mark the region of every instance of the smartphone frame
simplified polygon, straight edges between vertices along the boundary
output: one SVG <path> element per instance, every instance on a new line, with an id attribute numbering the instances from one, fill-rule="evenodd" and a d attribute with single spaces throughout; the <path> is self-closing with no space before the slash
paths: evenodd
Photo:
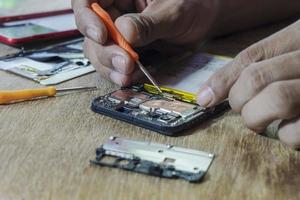
<path id="1" fill-rule="evenodd" d="M 107 95 L 112 94 L 110 93 L 107 94 L 96 98 L 92 101 L 91 108 L 91 110 L 95 112 L 95 113 L 102 114 L 111 118 L 115 119 L 144 128 L 150 130 L 169 136 L 176 136 L 180 135 L 180 133 L 186 130 L 194 127 L 200 124 L 209 119 L 224 113 L 225 111 L 229 110 L 230 106 L 228 101 L 225 101 L 218 105 L 212 108 L 209 108 L 204 111 L 204 113 L 193 119 L 184 123 L 180 124 L 176 126 L 170 126 L 159 124 L 152 123 L 149 121 L 128 115 L 128 114 L 120 112 L 117 111 L 98 104 L 97 102 L 100 98 L 104 98 Z"/>

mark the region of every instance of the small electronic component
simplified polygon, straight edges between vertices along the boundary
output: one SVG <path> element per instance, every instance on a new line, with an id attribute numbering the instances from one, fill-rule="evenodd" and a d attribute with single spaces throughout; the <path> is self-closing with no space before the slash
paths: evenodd
<path id="1" fill-rule="evenodd" d="M 214 154 L 201 151 L 183 148 L 171 145 L 167 145 L 155 143 L 136 141 L 114 137 L 110 137 L 107 143 L 106 143 L 96 150 L 96 159 L 91 161 L 91 163 L 96 165 L 117 168 L 159 177 L 168 178 L 180 178 L 192 182 L 200 182 L 210 166 L 214 158 Z"/>

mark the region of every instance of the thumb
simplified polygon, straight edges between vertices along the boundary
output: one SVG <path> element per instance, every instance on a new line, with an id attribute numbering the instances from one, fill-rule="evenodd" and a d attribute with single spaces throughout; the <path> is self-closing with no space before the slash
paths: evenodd
<path id="1" fill-rule="evenodd" d="M 117 27 L 123 35 L 127 41 L 135 47 L 144 46 L 156 40 L 163 38 L 168 32 L 170 26 L 172 26 L 172 21 L 165 21 L 172 18 L 168 17 L 164 9 L 157 9 L 157 3 L 151 3 L 142 13 L 138 13 L 130 14 L 123 15 L 117 19 L 115 23 Z"/>
<path id="2" fill-rule="evenodd" d="M 263 43 L 256 43 L 243 51 L 239 54 L 230 62 L 218 71 L 211 76 L 208 80 L 200 89 L 198 93 L 197 102 L 200 105 L 204 107 L 212 107 L 226 99 L 232 87 L 239 77 L 245 68 L 246 68 L 253 63 L 262 60 L 267 57 L 264 50 Z"/>
<path id="3" fill-rule="evenodd" d="M 299 39 L 297 39 L 298 35 L 294 37 L 292 37 L 294 29 L 294 23 L 292 25 L 273 35 L 259 42 L 252 45 L 246 49 L 241 52 L 235 59 L 223 68 L 214 74 L 200 89 L 198 95 L 197 101 L 199 105 L 206 107 L 210 107 L 215 105 L 219 103 L 223 100 L 227 98 L 231 88 L 239 77 L 245 68 L 252 64 L 257 62 L 275 57 L 279 55 L 298 50 L 299 48 Z M 296 22 L 296 24 L 300 22 Z"/>
<path id="4" fill-rule="evenodd" d="M 228 94 L 232 86 L 237 79 L 240 73 L 240 69 L 237 66 L 233 61 L 228 64 L 212 75 L 208 80 L 200 89 L 198 93 L 197 99 L 197 103 L 201 106 L 206 107 L 211 107 L 219 103 L 224 100 L 228 97 Z"/>

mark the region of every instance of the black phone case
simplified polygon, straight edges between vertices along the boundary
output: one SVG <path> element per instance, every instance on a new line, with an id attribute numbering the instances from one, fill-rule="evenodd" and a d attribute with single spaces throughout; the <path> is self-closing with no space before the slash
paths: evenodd
<path id="1" fill-rule="evenodd" d="M 192 128 L 208 119 L 221 114 L 223 113 L 230 108 L 228 101 L 225 101 L 222 103 L 213 108 L 207 109 L 204 112 L 204 113 L 197 117 L 187 122 L 179 124 L 180 125 L 174 126 L 169 126 L 151 122 L 147 120 L 132 116 L 129 115 L 124 112 L 120 112 L 113 109 L 111 109 L 99 103 L 99 100 L 103 98 L 105 96 L 101 96 L 93 100 L 91 107 L 92 111 L 96 112 L 97 113 L 105 115 L 114 119 L 117 119 L 137 126 L 157 132 L 165 135 L 172 136 L 176 136 L 181 132 L 188 129 Z"/>

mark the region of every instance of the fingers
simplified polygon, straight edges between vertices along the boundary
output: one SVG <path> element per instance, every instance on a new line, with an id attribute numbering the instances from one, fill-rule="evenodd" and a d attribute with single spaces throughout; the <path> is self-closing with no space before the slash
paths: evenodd
<path id="1" fill-rule="evenodd" d="M 146 7 L 147 5 L 147 1 L 145 0 L 138 0 L 136 1 L 135 2 L 135 6 L 138 12 L 142 12 Z"/>
<path id="2" fill-rule="evenodd" d="M 212 75 L 204 85 L 199 89 L 197 98 L 197 102 L 200 106 L 207 107 L 211 107 L 217 104 L 223 100 L 227 98 L 229 91 L 231 87 L 238 77 L 240 73 L 239 67 L 240 66 L 234 62 L 238 62 L 236 61 L 232 61 Z"/>
<path id="3" fill-rule="evenodd" d="M 129 43 L 135 46 L 143 46 L 148 44 L 158 39 L 163 39 L 166 35 L 170 36 L 174 32 L 170 31 L 175 25 L 173 22 L 171 14 L 168 10 L 169 6 L 170 6 L 168 1 L 155 1 L 149 4 L 147 8 L 141 13 L 136 14 L 127 14 L 120 17 L 115 22 L 117 27 Z"/>
<path id="4" fill-rule="evenodd" d="M 226 66 L 213 75 L 200 89 L 198 95 L 198 104 L 205 107 L 210 107 L 215 105 L 219 103 L 228 97 L 229 91 L 244 69 L 250 66 L 249 65 L 263 60 L 272 58 L 279 55 L 291 52 L 298 50 L 300 46 L 300 34 L 295 34 L 295 27 L 299 27 L 300 21 L 299 21 L 294 24 L 279 32 L 251 46 L 245 50 L 240 53 L 235 59 Z"/>
<path id="5" fill-rule="evenodd" d="M 241 114 L 247 127 L 257 132 L 262 132 L 272 122 L 276 120 L 281 119 L 286 120 L 294 118 L 300 114 L 300 97 L 299 99 L 300 91 L 300 79 L 294 79 L 296 80 L 281 81 L 273 83 L 268 86 L 257 95 L 248 102 L 242 109 Z"/>
<path id="6" fill-rule="evenodd" d="M 114 69 L 114 70 L 126 75 L 130 74 L 134 71 L 135 67 L 135 64 L 132 59 L 128 56 L 127 52 L 118 46 L 112 43 L 110 43 L 104 46 L 98 46 L 97 57 L 99 61 L 100 62 L 104 65 L 110 68 Z"/>
<path id="7" fill-rule="evenodd" d="M 295 79 L 300 76 L 300 51 L 289 53 L 276 57 L 249 65 L 241 74 L 238 79 L 232 87 L 229 94 L 230 105 L 235 112 L 240 112 L 243 107 L 246 103 L 260 92 L 271 83 L 279 81 Z"/>
<path id="8" fill-rule="evenodd" d="M 228 97 L 228 94 L 232 86 L 238 78 L 243 70 L 251 64 L 261 60 L 265 57 L 263 48 L 264 48 L 262 42 L 252 46 L 240 53 L 233 61 L 228 64 L 211 76 L 207 82 L 201 87 L 198 93 L 198 104 L 204 107 L 211 107 L 219 103 Z"/>
<path id="9" fill-rule="evenodd" d="M 98 16 L 90 9 L 90 4 L 96 1 L 82 0 L 72 0 L 72 5 L 74 12 L 77 26 L 80 32 L 84 35 L 88 37 L 98 43 L 105 44 L 105 43 L 107 39 L 107 31 L 104 24 L 100 21 Z"/>
<path id="10" fill-rule="evenodd" d="M 144 11 L 147 6 L 151 7 L 149 2 L 145 0 L 127 0 L 118 1 L 114 0 L 72 0 L 72 5 L 75 15 L 77 26 L 79 30 L 82 34 L 100 44 L 105 44 L 108 37 L 108 34 L 104 24 L 101 21 L 97 15 L 90 9 L 90 5 L 95 2 L 98 2 L 111 16 L 114 21 L 116 19 L 124 13 L 140 11 Z M 132 44 L 147 44 L 155 40 L 157 37 L 148 33 L 146 38 L 144 35 L 148 30 L 152 30 L 152 27 L 156 27 L 155 21 L 154 17 L 159 19 L 159 13 L 153 13 L 150 7 L 150 15 L 144 14 L 130 14 L 125 17 L 121 17 L 118 29 L 120 26 L 121 34 L 124 31 L 125 38 Z M 144 37 L 135 38 L 140 35 Z M 161 4 L 160 2 L 158 6 Z"/>
<path id="11" fill-rule="evenodd" d="M 86 39 L 85 42 L 85 52 L 89 54 L 95 55 L 95 59 L 99 60 L 99 62 L 105 66 L 121 73 L 127 75 L 132 73 L 135 67 L 135 64 L 130 57 L 127 52 L 118 46 L 112 43 L 110 43 L 105 46 L 99 45 L 88 39 Z"/>
<path id="12" fill-rule="evenodd" d="M 100 45 L 91 40 L 86 38 L 84 44 L 84 51 L 86 56 L 91 62 L 96 69 L 100 74 L 104 78 L 112 81 L 122 86 L 126 86 L 133 82 L 135 78 L 134 73 L 135 75 L 135 65 L 127 53 L 122 49 L 118 46 L 112 43 L 105 46 Z"/>
<path id="13" fill-rule="evenodd" d="M 299 150 L 300 148 L 300 117 L 298 117 L 292 120 L 284 121 L 280 126 L 278 133 L 278 135 L 281 141 L 288 145 L 291 148 Z"/>
<path id="14" fill-rule="evenodd" d="M 114 3 L 115 0 L 99 0 L 94 2 L 98 2 L 101 6 L 101 7 L 106 8 L 110 6 Z"/>
<path id="15" fill-rule="evenodd" d="M 123 11 L 126 12 L 131 12 L 135 9 L 134 8 L 133 0 L 115 0 L 114 4 L 118 9 Z"/>

